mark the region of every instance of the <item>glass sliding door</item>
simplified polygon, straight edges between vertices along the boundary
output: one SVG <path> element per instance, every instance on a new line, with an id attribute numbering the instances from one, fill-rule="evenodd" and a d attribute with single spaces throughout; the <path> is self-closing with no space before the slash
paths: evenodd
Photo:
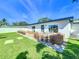
<path id="1" fill-rule="evenodd" d="M 53 31 L 56 33 L 58 33 L 58 26 L 56 25 L 53 26 Z"/>
<path id="2" fill-rule="evenodd" d="M 58 26 L 56 25 L 49 25 L 49 32 L 52 32 L 57 33 L 58 31 Z"/>

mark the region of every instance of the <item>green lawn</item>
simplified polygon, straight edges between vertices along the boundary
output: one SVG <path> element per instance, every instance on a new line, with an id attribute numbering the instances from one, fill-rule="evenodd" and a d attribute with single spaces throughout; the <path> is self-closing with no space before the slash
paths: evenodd
<path id="1" fill-rule="evenodd" d="M 26 55 L 27 59 L 79 59 L 79 41 L 75 40 L 73 40 L 69 39 L 69 43 L 68 41 L 66 48 L 63 53 L 59 53 L 52 49 L 46 46 L 34 41 L 34 40 L 29 39 L 17 34 L 18 33 L 7 33 L 3 34 L 0 34 L 0 59 L 23 59 L 21 57 L 25 56 L 24 52 L 26 51 L 27 52 Z M 11 40 L 12 40 L 12 42 L 7 42 Z"/>

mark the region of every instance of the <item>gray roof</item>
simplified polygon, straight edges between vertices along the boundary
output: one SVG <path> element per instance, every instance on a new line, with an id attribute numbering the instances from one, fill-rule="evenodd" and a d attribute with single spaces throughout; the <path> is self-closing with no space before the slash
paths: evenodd
<path id="1" fill-rule="evenodd" d="M 57 21 L 68 20 L 75 18 L 72 16 L 71 17 L 59 18 L 61 19 L 50 20 L 45 22 L 41 22 L 30 24 L 28 25 L 32 25 L 45 23 Z"/>

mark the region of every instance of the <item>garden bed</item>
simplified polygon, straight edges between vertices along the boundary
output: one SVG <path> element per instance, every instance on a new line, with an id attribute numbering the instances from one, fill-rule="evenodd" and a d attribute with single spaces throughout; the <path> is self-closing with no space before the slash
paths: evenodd
<path id="1" fill-rule="evenodd" d="M 41 33 L 29 31 L 18 31 L 18 33 L 22 34 L 24 36 L 35 39 L 39 42 L 52 48 L 56 50 L 57 51 L 62 53 L 64 51 L 66 44 L 66 42 L 64 42 L 64 35 L 63 35 L 59 33 L 53 33 L 55 34 L 49 33 L 51 34 Z"/>
<path id="2" fill-rule="evenodd" d="M 79 41 L 78 40 L 74 40 L 70 39 L 69 40 L 67 43 L 66 47 L 63 53 L 59 53 L 55 51 L 55 50 L 48 47 L 42 44 L 28 38 L 22 36 L 16 33 L 3 33 L 5 34 L 0 34 L 1 35 L 3 36 L 0 38 L 0 59 L 16 59 L 20 57 L 21 58 L 23 57 L 21 55 L 25 53 L 26 51 L 26 55 L 27 59 L 46 59 L 44 58 L 51 59 L 79 59 Z M 13 40 L 13 42 L 11 43 L 9 43 L 5 45 L 6 40 Z"/>

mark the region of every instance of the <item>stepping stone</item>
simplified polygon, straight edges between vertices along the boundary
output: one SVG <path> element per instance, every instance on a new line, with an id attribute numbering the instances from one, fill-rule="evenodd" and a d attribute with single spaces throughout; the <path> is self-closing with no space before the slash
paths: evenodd
<path id="1" fill-rule="evenodd" d="M 4 43 L 5 45 L 8 44 L 14 43 L 14 40 L 6 40 Z"/>
<path id="2" fill-rule="evenodd" d="M 56 43 L 53 47 L 55 50 L 61 53 L 64 51 L 65 47 L 66 46 L 61 45 L 63 46 L 56 45 Z"/>
<path id="3" fill-rule="evenodd" d="M 23 39 L 23 37 L 17 37 L 18 41 L 19 40 Z"/>

